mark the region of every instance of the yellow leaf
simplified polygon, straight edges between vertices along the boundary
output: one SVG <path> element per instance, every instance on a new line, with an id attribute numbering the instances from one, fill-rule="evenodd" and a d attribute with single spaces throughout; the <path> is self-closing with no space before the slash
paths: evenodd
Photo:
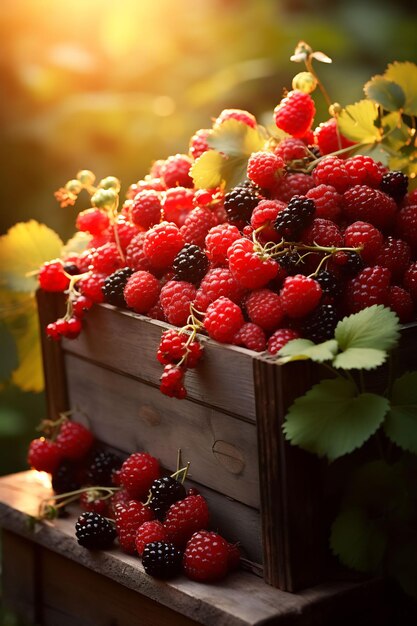
<path id="1" fill-rule="evenodd" d="M 21 292 L 30 292 L 35 290 L 37 286 L 36 276 L 28 276 L 31 272 L 35 272 L 44 262 L 60 256 L 62 247 L 62 242 L 58 235 L 48 227 L 33 220 L 19 223 L 12 227 L 4 236 L 0 237 L 0 286 Z"/>
<path id="2" fill-rule="evenodd" d="M 228 156 L 241 157 L 245 156 L 249 157 L 252 152 L 256 152 L 263 149 L 267 140 L 265 129 L 260 126 L 252 128 L 240 121 L 233 119 L 229 119 L 215 127 L 208 138 L 209 145 L 216 150 Z"/>
<path id="3" fill-rule="evenodd" d="M 400 86 L 405 96 L 405 102 L 401 109 L 407 114 L 415 116 L 417 113 L 417 65 L 411 62 L 396 62 L 389 64 L 384 76 L 384 77 Z"/>
<path id="4" fill-rule="evenodd" d="M 338 122 L 340 131 L 343 135 L 352 141 L 363 143 L 373 143 L 380 140 L 380 131 L 375 125 L 378 115 L 378 109 L 376 104 L 370 100 L 362 100 L 354 104 L 349 105 L 341 112 L 338 118 Z"/>
<path id="5" fill-rule="evenodd" d="M 194 181 L 195 186 L 200 189 L 209 189 L 217 187 L 222 183 L 222 168 L 225 157 L 216 151 L 214 150 L 209 150 L 201 155 L 194 163 L 191 168 L 190 173 Z"/>
<path id="6" fill-rule="evenodd" d="M 86 233 L 81 231 L 77 231 L 65 244 L 61 252 L 61 256 L 64 258 L 72 253 L 77 253 L 79 254 L 85 251 L 89 245 L 91 241 L 92 237 Z"/>

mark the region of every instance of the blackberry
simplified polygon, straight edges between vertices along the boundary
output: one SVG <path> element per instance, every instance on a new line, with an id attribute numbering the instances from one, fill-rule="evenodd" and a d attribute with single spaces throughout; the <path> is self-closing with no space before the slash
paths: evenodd
<path id="1" fill-rule="evenodd" d="M 225 195 L 224 203 L 224 207 L 227 217 L 229 223 L 244 223 L 249 224 L 253 210 L 258 204 L 262 197 L 257 186 L 251 185 L 250 183 L 244 182 L 243 184 L 236 187 Z"/>
<path id="2" fill-rule="evenodd" d="M 348 256 L 347 261 L 342 267 L 343 271 L 350 277 L 356 276 L 365 266 L 365 264 L 361 256 L 355 252 L 351 251 L 347 251 L 344 253 Z"/>
<path id="3" fill-rule="evenodd" d="M 114 524 L 101 515 L 93 512 L 83 512 L 75 525 L 75 533 L 79 544 L 89 549 L 105 549 L 111 547 L 116 536 L 116 530 Z"/>
<path id="4" fill-rule="evenodd" d="M 150 488 L 151 498 L 149 506 L 154 512 L 157 519 L 161 521 L 163 520 L 168 509 L 172 504 L 186 497 L 186 491 L 182 483 L 181 483 L 174 478 L 169 476 L 155 479 Z"/>
<path id="5" fill-rule="evenodd" d="M 104 297 L 104 301 L 115 306 L 123 308 L 126 306 L 123 294 L 124 288 L 128 279 L 133 273 L 133 269 L 126 267 L 116 271 L 106 278 L 103 285 L 102 290 Z"/>
<path id="6" fill-rule="evenodd" d="M 316 209 L 314 201 L 304 196 L 295 195 L 290 200 L 286 208 L 279 212 L 274 224 L 274 228 L 280 236 L 287 240 L 296 239 L 303 229 L 309 226 L 313 220 Z"/>
<path id="7" fill-rule="evenodd" d="M 296 252 L 290 251 L 292 250 L 288 250 L 279 256 L 277 260 L 280 266 L 286 271 L 288 275 L 294 275 L 302 273 L 302 269 L 303 261 L 300 262 L 300 255 Z"/>
<path id="8" fill-rule="evenodd" d="M 74 491 L 80 488 L 82 484 L 82 479 L 80 475 L 80 466 L 73 462 L 65 460 L 61 462 L 56 471 L 52 475 L 52 487 L 55 494 L 60 494 Z"/>
<path id="9" fill-rule="evenodd" d="M 401 201 L 407 192 L 408 188 L 408 178 L 403 172 L 399 171 L 390 171 L 383 175 L 379 188 L 379 189 L 393 198 L 397 201 Z"/>
<path id="10" fill-rule="evenodd" d="M 303 322 L 302 332 L 304 337 L 311 340 L 317 344 L 332 338 L 334 335 L 335 328 L 338 322 L 338 317 L 335 308 L 330 304 L 323 304 L 316 309 L 313 313 L 306 318 Z"/>
<path id="11" fill-rule="evenodd" d="M 336 298 L 340 296 L 342 292 L 342 288 L 340 280 L 333 272 L 326 270 L 320 270 L 315 277 L 315 279 L 320 285 L 324 294 L 331 296 Z"/>
<path id="12" fill-rule="evenodd" d="M 209 261 L 206 255 L 200 247 L 194 244 L 187 243 L 180 251 L 175 258 L 173 264 L 174 276 L 174 280 L 185 281 L 195 284 L 199 283 L 206 273 L 209 267 Z"/>
<path id="13" fill-rule="evenodd" d="M 81 273 L 79 267 L 78 269 L 77 265 L 70 263 L 68 263 L 64 265 L 63 268 L 66 273 L 70 275 L 77 275 Z"/>
<path id="14" fill-rule="evenodd" d="M 145 572 L 150 575 L 157 578 L 167 579 L 173 577 L 181 571 L 183 554 L 174 544 L 165 542 L 156 541 L 147 544 L 144 549 L 142 557 L 142 562 Z"/>
<path id="15" fill-rule="evenodd" d="M 112 481 L 113 473 L 121 467 L 123 460 L 112 452 L 106 451 L 101 451 L 96 453 L 87 472 L 87 479 L 90 484 L 100 486 L 112 486 Z"/>

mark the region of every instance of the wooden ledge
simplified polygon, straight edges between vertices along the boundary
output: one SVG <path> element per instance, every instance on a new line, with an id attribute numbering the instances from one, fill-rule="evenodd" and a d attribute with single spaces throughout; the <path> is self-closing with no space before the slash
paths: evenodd
<path id="1" fill-rule="evenodd" d="M 30 529 L 27 516 L 36 514 L 40 499 L 50 494 L 50 490 L 42 480 L 43 475 L 32 470 L 0 478 L 0 524 L 2 528 L 75 562 L 184 616 L 206 626 L 263 626 L 275 624 L 284 626 L 290 623 L 299 626 L 324 625 L 345 622 L 345 618 L 356 618 L 366 613 L 369 619 L 367 625 L 383 623 L 372 619 L 374 608 L 383 604 L 384 584 L 380 581 L 369 581 L 361 584 L 337 583 L 323 585 L 295 594 L 285 593 L 269 586 L 252 574 L 242 571 L 232 574 L 222 584 L 208 585 L 196 583 L 182 577 L 168 583 L 153 579 L 145 573 L 138 558 L 124 554 L 116 547 L 109 551 L 91 552 L 78 545 L 74 535 L 74 525 L 77 513 L 75 508 L 70 517 L 36 525 L 34 530 Z"/>

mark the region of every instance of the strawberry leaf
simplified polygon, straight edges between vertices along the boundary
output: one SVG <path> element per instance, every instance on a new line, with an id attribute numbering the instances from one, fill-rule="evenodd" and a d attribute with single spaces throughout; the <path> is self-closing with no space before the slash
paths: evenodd
<path id="1" fill-rule="evenodd" d="M 338 348 L 338 343 L 334 340 L 329 340 L 319 344 L 315 344 L 311 341 L 306 339 L 295 339 L 290 341 L 277 353 L 280 358 L 280 363 L 284 363 L 297 360 L 305 360 L 309 359 L 320 363 L 332 359 L 336 353 Z"/>
<path id="2" fill-rule="evenodd" d="M 401 108 L 405 114 L 415 116 L 417 115 L 417 65 L 411 62 L 395 62 L 388 65 L 388 67 L 384 74 L 384 78 L 397 84 L 402 90 L 405 96 L 405 102 Z"/>
<path id="3" fill-rule="evenodd" d="M 338 118 L 338 122 L 340 131 L 343 135 L 352 141 L 363 143 L 373 143 L 379 141 L 381 136 L 380 131 L 375 124 L 378 118 L 378 109 L 376 104 L 369 100 L 362 100 L 354 104 L 349 105 L 342 110 Z"/>
<path id="4" fill-rule="evenodd" d="M 411 452 L 417 455 L 417 371 L 406 373 L 402 376 L 394 381 L 391 394 L 391 407 L 384 424 L 384 429 L 388 438 L 403 449 Z"/>
<path id="5" fill-rule="evenodd" d="M 365 84 L 364 89 L 365 95 L 388 111 L 397 111 L 402 108 L 405 102 L 405 95 L 403 89 L 397 83 L 393 82 L 382 76 L 374 76 L 370 81 Z"/>

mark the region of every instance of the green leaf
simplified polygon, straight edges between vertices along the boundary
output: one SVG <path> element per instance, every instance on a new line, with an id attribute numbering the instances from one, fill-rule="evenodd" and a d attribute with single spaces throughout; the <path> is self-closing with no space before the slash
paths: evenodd
<path id="1" fill-rule="evenodd" d="M 382 126 L 385 136 L 382 142 L 382 145 L 386 145 L 388 149 L 397 150 L 401 149 L 409 140 L 411 136 L 411 130 L 404 122 L 400 113 L 398 112 L 394 112 L 386 115 L 382 118 Z"/>
<path id="2" fill-rule="evenodd" d="M 9 330 L 3 322 L 0 322 L 0 343 L 2 352 L 0 360 L 0 382 L 9 379 L 14 369 L 18 367 L 18 358 L 16 345 L 13 337 Z"/>
<path id="3" fill-rule="evenodd" d="M 244 180 L 246 177 L 248 157 L 228 157 L 214 150 L 209 150 L 201 155 L 192 166 L 190 171 L 196 187 L 200 189 L 213 189 L 225 183 L 226 190 L 229 190 Z"/>
<path id="4" fill-rule="evenodd" d="M 368 518 L 362 510 L 358 509 L 348 509 L 340 513 L 332 525 L 330 540 L 330 546 L 332 551 L 341 561 L 345 565 L 361 572 L 376 572 L 381 565 L 385 552 L 387 541 L 387 534 Z"/>
<path id="5" fill-rule="evenodd" d="M 319 344 L 315 344 L 311 341 L 306 339 L 295 339 L 288 342 L 278 353 L 278 357 L 283 357 L 280 361 L 282 364 L 290 361 L 310 359 L 316 362 L 321 362 L 333 359 L 339 346 L 335 340 L 329 340 Z"/>
<path id="6" fill-rule="evenodd" d="M 210 147 L 228 156 L 237 157 L 249 156 L 253 153 L 263 149 L 267 138 L 264 129 L 258 126 L 253 128 L 244 123 L 234 119 L 229 119 L 213 129 L 207 140 Z"/>
<path id="7" fill-rule="evenodd" d="M 365 84 L 364 89 L 365 95 L 388 111 L 397 111 L 402 108 L 405 102 L 405 95 L 403 89 L 397 83 L 393 82 L 382 76 L 378 75 L 373 77 L 370 81 Z"/>
<path id="8" fill-rule="evenodd" d="M 343 135 L 352 141 L 363 143 L 373 143 L 380 140 L 380 130 L 375 126 L 378 116 L 378 112 L 377 105 L 373 102 L 369 100 L 362 100 L 354 104 L 349 105 L 341 112 L 338 118 L 338 122 L 340 131 Z"/>
<path id="9" fill-rule="evenodd" d="M 358 394 L 354 383 L 343 378 L 322 381 L 296 400 L 288 411 L 283 428 L 286 437 L 293 445 L 297 445 L 320 456 L 327 456 L 331 461 L 348 453 L 361 446 L 376 431 L 383 421 L 389 406 L 388 400 L 380 396 L 369 393 Z"/>
<path id="10" fill-rule="evenodd" d="M 390 64 L 384 74 L 384 78 L 394 82 L 401 87 L 405 95 L 405 102 L 402 108 L 407 115 L 417 115 L 417 65 L 411 62 L 395 62 Z"/>
<path id="11" fill-rule="evenodd" d="M 26 426 L 25 420 L 22 415 L 22 414 L 10 408 L 0 408 L 0 438 L 3 439 L 7 437 L 14 437 L 21 436 L 25 432 Z"/>
<path id="12" fill-rule="evenodd" d="M 388 350 L 393 348 L 398 343 L 400 326 L 398 318 L 393 311 L 381 305 L 374 305 L 359 312 L 346 317 L 337 324 L 335 331 L 335 337 L 341 350 L 345 351 L 350 348 L 372 348 L 378 350 Z"/>
<path id="13" fill-rule="evenodd" d="M 393 442 L 405 450 L 417 454 L 417 371 L 406 373 L 394 381 L 391 394 L 391 407 L 384 424 L 385 433 Z"/>
<path id="14" fill-rule="evenodd" d="M 386 359 L 388 355 L 385 351 L 372 348 L 348 348 L 348 349 L 340 353 L 333 359 L 333 367 L 349 370 L 347 369 L 363 369 L 368 370 L 373 369 L 381 365 Z"/>

